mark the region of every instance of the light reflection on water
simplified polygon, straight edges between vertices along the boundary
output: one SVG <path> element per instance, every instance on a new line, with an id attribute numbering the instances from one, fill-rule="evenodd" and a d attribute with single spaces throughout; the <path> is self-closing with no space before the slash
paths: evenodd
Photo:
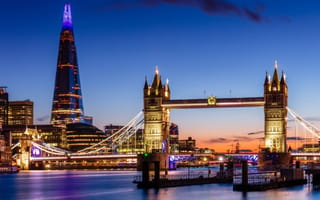
<path id="1" fill-rule="evenodd" d="M 145 190 L 136 188 L 136 185 L 132 183 L 133 176 L 141 174 L 135 171 L 107 171 L 85 170 L 64 170 L 62 171 L 23 171 L 17 174 L 6 174 L 0 175 L 0 199 L 8 200 L 15 199 L 33 200 L 41 199 L 45 200 L 68 199 L 75 199 L 79 200 L 88 199 L 129 200 L 134 199 L 156 200 L 160 199 L 177 200 L 183 199 L 187 200 L 218 199 L 222 200 L 245 199 L 296 199 L 300 200 L 307 199 L 320 199 L 320 191 L 314 191 L 310 185 L 299 186 L 274 190 L 269 190 L 265 192 L 247 192 L 249 193 L 235 192 L 232 189 L 232 184 L 214 184 L 198 185 L 181 187 L 165 188 L 157 190 L 153 189 Z M 182 170 L 170 172 L 173 175 L 182 174 L 190 170 L 190 173 L 199 173 L 199 168 L 197 171 L 192 169 L 182 169 Z M 206 173 L 207 169 L 203 168 L 201 173 Z"/>

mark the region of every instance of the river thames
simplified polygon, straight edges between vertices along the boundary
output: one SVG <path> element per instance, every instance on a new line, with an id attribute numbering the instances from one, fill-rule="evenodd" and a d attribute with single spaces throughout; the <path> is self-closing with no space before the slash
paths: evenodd
<path id="1" fill-rule="evenodd" d="M 301 186 L 264 191 L 265 192 L 236 192 L 232 190 L 232 184 L 212 184 L 166 188 L 157 190 L 153 189 L 145 190 L 136 188 L 136 185 L 132 183 L 133 177 L 141 173 L 133 171 L 73 170 L 63 170 L 59 171 L 22 171 L 16 174 L 4 174 L 0 175 L 0 200 L 39 200 L 73 199 L 80 200 L 88 199 L 93 200 L 103 199 L 114 200 L 161 200 L 159 199 L 172 200 L 188 199 L 195 200 L 215 199 L 224 200 L 257 199 L 261 200 L 266 199 L 278 200 L 295 199 L 299 200 L 308 199 L 320 199 L 320 191 L 312 190 L 312 185 L 308 184 Z M 177 172 L 169 172 L 172 173 L 179 173 Z"/>

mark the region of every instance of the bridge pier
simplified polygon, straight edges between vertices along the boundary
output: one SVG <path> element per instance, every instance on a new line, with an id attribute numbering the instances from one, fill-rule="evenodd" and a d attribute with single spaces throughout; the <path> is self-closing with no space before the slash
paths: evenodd
<path id="1" fill-rule="evenodd" d="M 168 158 L 168 154 L 162 153 L 144 153 L 146 154 L 141 154 L 137 155 L 137 170 L 140 171 L 147 167 L 149 172 L 151 170 L 156 170 L 157 167 L 159 168 L 159 172 L 161 170 L 167 170 L 169 165 Z M 159 163 L 159 164 L 155 164 L 155 163 Z M 158 165 L 156 166 L 154 165 Z"/>
<path id="2" fill-rule="evenodd" d="M 271 152 L 265 151 L 267 152 L 263 152 L 259 153 L 259 162 L 258 164 L 260 169 L 263 170 L 278 170 L 284 168 L 289 168 L 290 165 L 292 160 L 291 158 L 291 154 L 287 152 L 280 153 L 278 152 Z"/>

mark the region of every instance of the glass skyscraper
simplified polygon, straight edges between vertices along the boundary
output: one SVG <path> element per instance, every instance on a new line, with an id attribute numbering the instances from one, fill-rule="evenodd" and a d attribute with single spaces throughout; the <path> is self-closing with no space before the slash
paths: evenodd
<path id="1" fill-rule="evenodd" d="M 78 67 L 76 49 L 74 37 L 72 20 L 71 9 L 70 5 L 66 4 L 64 8 L 62 27 L 60 35 L 60 40 L 56 74 L 53 100 L 51 118 L 51 124 L 56 125 L 63 125 L 72 123 L 85 122 L 80 83 L 79 69 Z"/>

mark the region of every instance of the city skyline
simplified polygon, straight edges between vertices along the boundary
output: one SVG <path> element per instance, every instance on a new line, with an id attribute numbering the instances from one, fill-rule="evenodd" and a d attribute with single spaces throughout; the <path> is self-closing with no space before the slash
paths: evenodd
<path id="1" fill-rule="evenodd" d="M 169 79 L 172 99 L 219 97 L 262 97 L 265 72 L 273 73 L 274 60 L 278 60 L 279 70 L 285 72 L 288 80 L 289 96 L 289 106 L 302 116 L 318 120 L 320 107 L 319 96 L 316 92 L 317 87 L 320 61 L 318 55 L 320 44 L 317 40 L 320 32 L 320 18 L 317 14 L 318 2 L 313 1 L 302 8 L 298 2 L 283 1 L 278 3 L 266 1 L 241 2 L 229 1 L 218 1 L 217 7 L 200 7 L 203 5 L 187 4 L 182 1 L 152 1 L 153 5 L 138 1 L 122 1 L 118 3 L 98 0 L 89 2 L 65 1 L 45 1 L 32 0 L 27 2 L 20 1 L 3 2 L 1 8 L 1 26 L 7 28 L 0 36 L 2 42 L 0 62 L 3 70 L 0 84 L 8 86 L 9 100 L 31 99 L 34 103 L 36 124 L 49 124 L 58 49 L 58 41 L 62 18 L 61 14 L 65 3 L 71 3 L 76 43 L 81 76 L 81 82 L 85 113 L 93 117 L 93 124 L 100 128 L 109 124 L 124 124 L 143 108 L 143 87 L 145 76 L 151 81 L 157 65 L 163 80 Z M 242 143 L 249 141 L 253 144 L 252 149 L 257 148 L 259 140 L 263 135 L 248 135 L 248 133 L 260 131 L 264 129 L 264 119 L 263 108 L 232 108 L 226 109 L 171 110 L 171 121 L 179 125 L 180 138 L 184 139 L 190 136 L 196 139 L 198 144 L 216 149 L 231 148 L 235 141 Z M 14 15 L 4 8 L 15 7 Z M 294 123 L 287 124 L 293 132 Z M 223 4 L 230 7 L 221 9 Z M 19 2 L 20 7 L 13 6 Z"/>

